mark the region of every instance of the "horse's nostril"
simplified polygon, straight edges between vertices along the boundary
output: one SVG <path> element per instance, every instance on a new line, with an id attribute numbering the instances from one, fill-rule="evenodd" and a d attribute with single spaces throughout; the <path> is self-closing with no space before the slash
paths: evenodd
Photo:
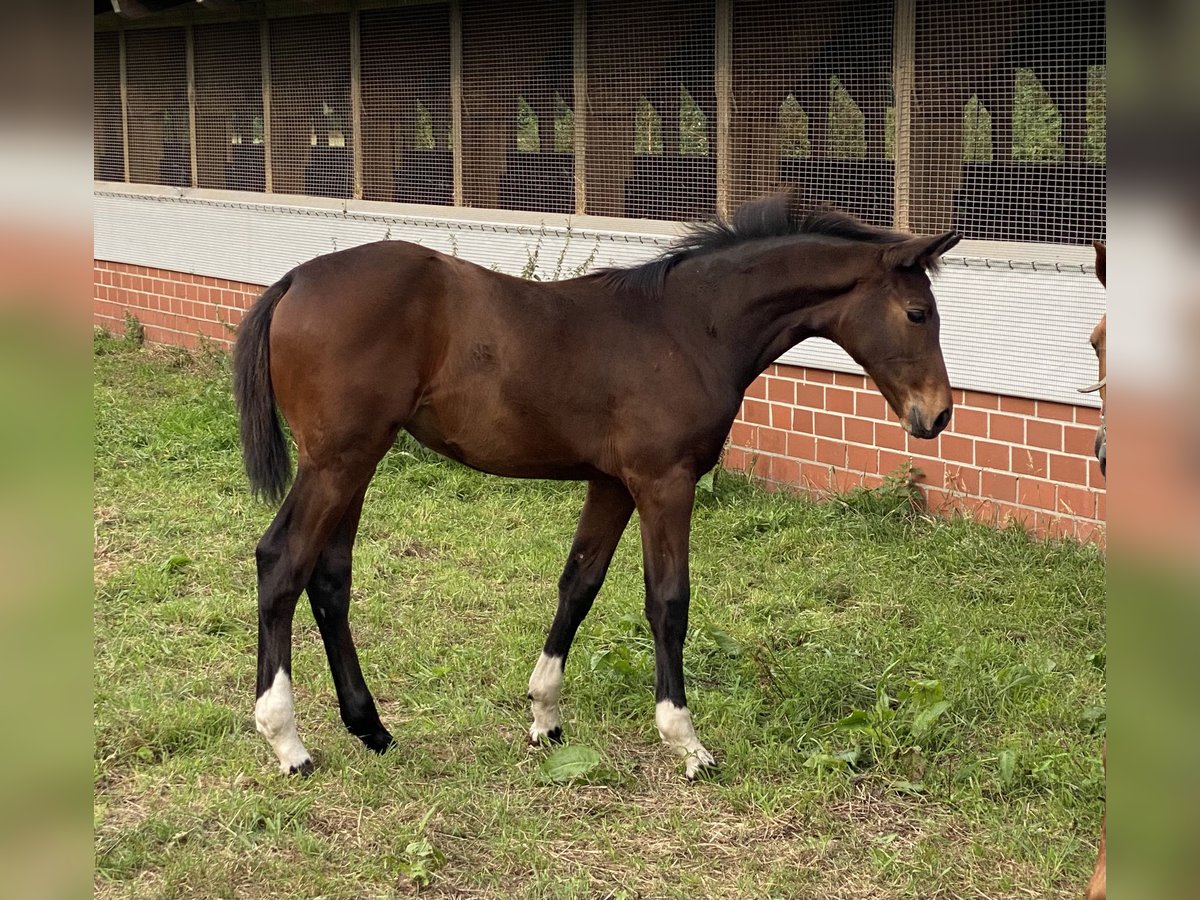
<path id="1" fill-rule="evenodd" d="M 935 435 L 943 430 L 949 423 L 951 416 L 951 408 L 946 408 L 938 415 L 933 424 L 933 431 Z"/>

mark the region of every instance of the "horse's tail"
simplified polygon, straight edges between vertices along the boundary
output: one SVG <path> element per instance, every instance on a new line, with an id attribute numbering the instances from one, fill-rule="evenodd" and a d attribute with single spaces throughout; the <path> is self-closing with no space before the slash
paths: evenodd
<path id="1" fill-rule="evenodd" d="M 270 372 L 269 333 L 275 307 L 293 282 L 290 272 L 261 295 L 239 325 L 233 354 L 234 392 L 240 415 L 240 431 L 244 463 L 253 493 L 269 501 L 278 503 L 283 497 L 291 478 L 291 463 L 286 439 L 277 412 Z"/>

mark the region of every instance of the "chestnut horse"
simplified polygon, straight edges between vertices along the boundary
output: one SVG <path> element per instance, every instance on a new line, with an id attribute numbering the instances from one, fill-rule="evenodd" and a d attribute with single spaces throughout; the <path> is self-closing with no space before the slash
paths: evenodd
<path id="1" fill-rule="evenodd" d="M 1094 328 L 1089 341 L 1097 355 L 1099 378 L 1097 382 L 1088 388 L 1079 389 L 1084 393 L 1099 392 L 1101 400 L 1101 423 L 1097 430 L 1095 441 L 1095 453 L 1098 459 L 1102 474 L 1106 476 L 1106 314 Z M 1102 824 L 1098 854 L 1093 873 L 1086 890 L 1085 900 L 1106 900 L 1106 812 Z M 1093 242 L 1096 253 L 1096 274 L 1101 283 L 1106 287 L 1106 245 L 1100 242 Z"/>
<path id="2" fill-rule="evenodd" d="M 689 606 L 689 532 L 697 479 L 715 465 L 748 386 L 783 352 L 811 335 L 831 339 L 864 367 L 911 436 L 934 439 L 951 420 L 951 392 L 939 342 L 939 318 L 927 273 L 959 239 L 954 233 L 920 237 L 874 228 L 831 210 L 798 211 L 785 194 L 743 206 L 731 222 L 702 225 L 651 263 L 550 283 L 523 281 L 414 244 L 384 241 L 322 256 L 294 269 L 262 294 L 239 327 L 234 362 L 244 459 L 252 488 L 271 500 L 282 498 L 291 475 L 288 450 L 276 408 L 290 425 L 299 452 L 296 479 L 256 550 L 259 614 L 256 726 L 271 744 L 285 773 L 311 771 L 312 761 L 297 733 L 290 684 L 293 609 L 305 588 L 326 649 L 343 723 L 371 749 L 382 753 L 393 743 L 364 680 L 348 623 L 352 550 L 368 482 L 402 428 L 427 447 L 476 469 L 500 476 L 588 481 L 586 499 L 559 584 L 557 612 L 529 683 L 533 741 L 561 739 L 560 691 L 567 652 L 605 577 L 613 552 L 635 507 L 641 519 L 646 612 L 656 645 L 655 723 L 664 742 L 685 759 L 689 778 L 715 762 L 694 732 L 684 690 L 683 649 Z"/>

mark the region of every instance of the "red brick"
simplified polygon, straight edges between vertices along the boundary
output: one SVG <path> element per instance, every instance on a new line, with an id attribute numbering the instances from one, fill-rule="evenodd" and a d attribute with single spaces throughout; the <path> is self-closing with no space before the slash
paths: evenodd
<path id="1" fill-rule="evenodd" d="M 981 492 L 986 497 L 1013 502 L 1017 500 L 1017 478 L 1011 475 L 995 472 L 983 472 L 981 480 Z"/>
<path id="2" fill-rule="evenodd" d="M 794 405 L 796 397 L 796 383 L 789 379 L 773 377 L 767 380 L 767 397 L 770 400 Z"/>
<path id="3" fill-rule="evenodd" d="M 1048 510 L 1054 510 L 1056 501 L 1056 487 L 1053 483 L 1029 478 L 1019 478 L 1018 499 L 1022 505 Z"/>
<path id="4" fill-rule="evenodd" d="M 830 467 L 817 463 L 801 463 L 801 482 L 818 491 L 828 490 L 830 482 Z"/>
<path id="5" fill-rule="evenodd" d="M 878 454 L 878 472 L 883 475 L 906 475 L 911 465 L 911 457 L 907 454 L 897 453 L 881 449 Z"/>
<path id="6" fill-rule="evenodd" d="M 878 420 L 885 420 L 887 408 L 886 402 L 880 394 L 864 390 L 855 394 L 855 411 L 856 415 Z"/>
<path id="7" fill-rule="evenodd" d="M 879 451 L 873 448 L 850 445 L 847 449 L 847 457 L 846 464 L 848 468 L 859 471 L 873 473 L 878 472 L 879 460 Z"/>
<path id="8" fill-rule="evenodd" d="M 850 373 L 840 373 L 835 373 L 834 383 L 841 386 L 853 388 L 862 388 L 864 385 L 864 378 L 862 375 Z"/>
<path id="9" fill-rule="evenodd" d="M 843 437 L 842 417 L 818 412 L 814 414 L 814 433 L 818 435 L 831 438 L 842 439 Z"/>
<path id="10" fill-rule="evenodd" d="M 1000 408 L 1000 399 L 997 395 L 972 391 L 964 391 L 963 404 L 967 406 L 980 409 L 995 410 Z"/>
<path id="11" fill-rule="evenodd" d="M 978 410 L 963 408 L 955 411 L 951 420 L 950 430 L 956 434 L 983 437 L 988 436 L 988 417 L 986 413 Z"/>
<path id="12" fill-rule="evenodd" d="M 1101 474 L 1098 461 L 1094 457 L 1088 461 L 1088 484 L 1093 488 L 1103 490 L 1107 487 L 1104 475 Z"/>
<path id="13" fill-rule="evenodd" d="M 975 465 L 1005 471 L 1010 471 L 1010 448 L 1006 445 L 980 440 L 975 442 Z"/>
<path id="14" fill-rule="evenodd" d="M 1025 441 L 1025 419 L 1018 417 L 994 413 L 989 416 L 989 432 L 987 436 L 994 440 L 1005 441 L 1012 443 L 1020 444 Z"/>
<path id="15" fill-rule="evenodd" d="M 944 474 L 945 466 L 942 460 L 931 457 L 918 457 L 913 458 L 913 466 L 920 470 L 922 474 L 918 480 L 923 486 L 940 488 L 944 486 Z"/>
<path id="16" fill-rule="evenodd" d="M 782 455 L 786 452 L 787 440 L 787 433 L 779 430 L 764 427 L 759 429 L 758 448 L 765 452 Z"/>
<path id="17" fill-rule="evenodd" d="M 1028 416 L 1034 415 L 1036 406 L 1034 401 L 1024 398 L 1001 396 L 999 398 L 999 409 L 1004 412 Z"/>
<path id="18" fill-rule="evenodd" d="M 886 422 L 876 422 L 875 429 L 875 442 L 881 447 L 896 450 L 905 450 L 907 445 L 906 440 L 907 436 L 903 429 L 898 425 Z"/>
<path id="19" fill-rule="evenodd" d="M 1077 485 L 1087 485 L 1087 459 L 1080 457 L 1051 454 L 1049 473 L 1051 480 L 1062 483 Z"/>
<path id="20" fill-rule="evenodd" d="M 783 457 L 769 457 L 768 462 L 768 478 L 773 481 L 790 484 L 798 484 L 800 479 L 800 463 L 796 460 Z"/>
<path id="21" fill-rule="evenodd" d="M 1057 490 L 1057 504 L 1056 509 L 1060 512 L 1079 517 L 1090 518 L 1094 517 L 1096 505 L 1096 494 L 1089 489 L 1059 484 Z"/>
<path id="22" fill-rule="evenodd" d="M 746 390 L 745 397 L 757 399 L 766 399 L 767 395 L 767 379 L 763 376 L 758 376 Z"/>
<path id="23" fill-rule="evenodd" d="M 730 440 L 732 445 L 749 448 L 753 448 L 757 446 L 757 431 L 756 427 L 741 421 L 735 421 L 732 426 L 730 434 Z"/>
<path id="24" fill-rule="evenodd" d="M 875 423 L 861 419 L 847 417 L 844 422 L 844 432 L 845 440 L 860 444 L 869 445 L 874 443 Z"/>
<path id="25" fill-rule="evenodd" d="M 811 460 L 815 458 L 816 452 L 816 438 L 809 434 L 801 434 L 791 433 L 787 435 L 786 449 L 787 455 L 792 458 L 802 460 Z"/>
<path id="26" fill-rule="evenodd" d="M 1038 418 L 1045 419 L 1051 419 L 1060 421 L 1071 422 L 1075 421 L 1075 407 L 1069 406 L 1059 403 L 1044 401 L 1038 401 L 1036 414 Z"/>
<path id="27" fill-rule="evenodd" d="M 761 425 L 769 425 L 770 421 L 770 413 L 768 404 L 762 401 L 748 399 L 743 402 L 742 414 L 742 418 L 749 423 Z"/>
<path id="28" fill-rule="evenodd" d="M 1048 454 L 1041 450 L 1032 450 L 1026 447 L 1013 447 L 1011 455 L 1012 460 L 1011 467 L 1013 472 L 1020 475 L 1031 475 L 1043 478 L 1048 477 Z"/>
<path id="29" fill-rule="evenodd" d="M 1027 443 L 1033 446 L 1059 451 L 1063 449 L 1063 428 L 1060 424 L 1030 419 L 1026 424 Z"/>
<path id="30" fill-rule="evenodd" d="M 771 403 L 770 406 L 772 427 L 786 431 L 790 430 L 792 426 L 794 408 L 792 406 L 779 403 Z"/>
<path id="31" fill-rule="evenodd" d="M 825 370 L 813 369 L 805 369 L 804 380 L 809 382 L 830 385 L 834 383 L 834 373 Z"/>
<path id="32" fill-rule="evenodd" d="M 1094 449 L 1096 432 L 1095 428 L 1079 426 L 1063 426 L 1064 439 L 1063 448 L 1065 452 L 1085 457 L 1093 455 Z"/>
<path id="33" fill-rule="evenodd" d="M 939 438 L 939 453 L 944 460 L 962 463 L 974 463 L 974 456 L 973 441 L 968 438 L 943 433 Z"/>
<path id="34" fill-rule="evenodd" d="M 945 483 L 947 488 L 955 492 L 965 494 L 969 496 L 980 496 L 981 471 L 972 467 L 946 465 Z"/>
<path id="35" fill-rule="evenodd" d="M 831 411 L 853 415 L 855 407 L 855 396 L 853 391 L 840 388 L 828 388 L 826 392 L 826 408 Z"/>
<path id="36" fill-rule="evenodd" d="M 825 388 L 820 385 L 797 383 L 795 387 L 795 403 L 799 406 L 817 409 L 825 409 Z"/>
<path id="37" fill-rule="evenodd" d="M 813 434 L 814 416 L 812 409 L 792 408 L 792 430 L 800 433 Z"/>
<path id="38" fill-rule="evenodd" d="M 1094 429 L 1099 426 L 1101 418 L 1101 413 L 1099 407 L 1090 407 L 1080 406 L 1075 408 L 1075 419 L 1076 423 Z"/>
<path id="39" fill-rule="evenodd" d="M 1106 507 L 1106 492 L 1098 492 L 1096 496 L 1096 510 L 1093 518 L 1103 522 L 1107 522 Z"/>
<path id="40" fill-rule="evenodd" d="M 724 454 L 723 464 L 725 468 L 737 470 L 744 470 L 747 461 L 748 453 L 739 447 L 729 447 Z"/>
<path id="41" fill-rule="evenodd" d="M 841 441 L 818 439 L 816 457 L 818 461 L 834 466 L 841 467 L 846 466 L 846 446 Z"/>

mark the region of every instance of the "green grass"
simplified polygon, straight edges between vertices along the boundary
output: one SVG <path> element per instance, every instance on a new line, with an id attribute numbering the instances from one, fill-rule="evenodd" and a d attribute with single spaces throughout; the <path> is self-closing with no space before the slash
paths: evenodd
<path id="1" fill-rule="evenodd" d="M 631 525 L 568 665 L 563 708 L 569 742 L 597 750 L 601 763 L 573 782 L 552 784 L 540 772 L 548 751 L 526 748 L 526 682 L 553 613 L 556 582 L 582 500 L 582 486 L 484 477 L 402 442 L 384 461 L 370 491 L 356 552 L 353 621 L 365 672 L 399 748 L 381 759 L 366 752 L 340 726 L 332 685 L 308 605 L 297 614 L 294 669 L 300 730 L 319 767 L 312 779 L 283 778 L 252 723 L 256 640 L 253 547 L 274 511 L 250 499 L 241 467 L 226 357 L 147 348 L 97 335 L 95 346 L 95 884 L 101 897 L 387 897 L 416 891 L 439 897 L 1077 897 L 1089 871 L 1102 805 L 1104 570 L 1096 549 L 914 515 L 897 489 L 815 503 L 765 490 L 727 472 L 699 499 L 693 528 L 693 606 L 686 665 L 698 734 L 722 764 L 717 777 L 691 785 L 659 742 L 653 725 L 652 644 L 644 622 L 636 520 Z"/>

